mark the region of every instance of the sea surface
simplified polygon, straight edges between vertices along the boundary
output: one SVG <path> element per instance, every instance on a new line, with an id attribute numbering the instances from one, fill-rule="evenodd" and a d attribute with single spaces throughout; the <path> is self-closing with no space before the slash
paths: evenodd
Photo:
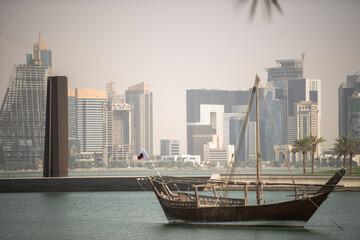
<path id="1" fill-rule="evenodd" d="M 287 239 L 360 239 L 360 192 L 333 192 L 313 216 L 303 229 L 279 228 L 259 228 L 223 226 L 173 225 L 168 223 L 153 192 L 72 192 L 70 193 L 18 193 L 0 194 L 0 239 L 103 239 L 159 239 L 174 240 L 179 239 L 183 240 L 192 239 L 196 240 L 227 239 L 272 239 L 276 240 Z M 267 203 L 289 199 L 287 196 L 294 192 L 267 192 L 265 196 Z M 255 192 L 249 192 L 249 197 L 255 199 Z M 243 193 L 239 192 L 234 194 L 241 198 Z M 343 230 L 336 225 L 337 223 Z"/>

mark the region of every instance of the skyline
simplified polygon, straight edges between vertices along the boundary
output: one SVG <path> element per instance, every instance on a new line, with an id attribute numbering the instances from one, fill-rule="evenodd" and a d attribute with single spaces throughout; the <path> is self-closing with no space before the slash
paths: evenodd
<path id="1" fill-rule="evenodd" d="M 257 72 L 265 86 L 267 81 L 267 74 L 265 68 L 276 67 L 275 59 L 300 59 L 303 51 L 307 52 L 305 59 L 305 77 L 322 80 L 322 136 L 327 139 L 325 147 L 332 145 L 338 134 L 337 89 L 347 76 L 360 70 L 360 31 L 355 24 L 360 22 L 360 3 L 356 1 L 339 2 L 335 1 L 280 1 L 284 15 L 274 12 L 271 22 L 263 20 L 259 9 L 252 24 L 248 20 L 249 6 L 236 8 L 234 1 L 167 1 L 163 0 L 141 1 L 112 1 L 100 2 L 94 1 L 54 2 L 38 1 L 1 1 L 0 6 L 0 32 L 8 34 L 14 38 L 29 45 L 37 39 L 39 30 L 42 30 L 42 39 L 53 53 L 53 75 L 66 75 L 69 80 L 69 88 L 92 88 L 105 91 L 106 83 L 114 77 L 116 93 L 124 94 L 127 87 L 142 82 L 149 85 L 154 95 L 154 153 L 160 153 L 160 139 L 180 139 L 181 152 L 186 152 L 186 89 L 211 89 L 232 90 L 247 89 L 251 87 Z M 30 50 L 0 35 L 0 99 L 3 100 L 13 66 L 27 62 L 25 56 Z M 78 16 L 80 10 L 82 15 Z"/>

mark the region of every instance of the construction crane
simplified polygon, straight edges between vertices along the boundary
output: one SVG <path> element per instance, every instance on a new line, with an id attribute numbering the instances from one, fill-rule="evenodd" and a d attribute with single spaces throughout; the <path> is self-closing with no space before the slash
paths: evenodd
<path id="1" fill-rule="evenodd" d="M 103 68 L 99 61 L 100 60 L 96 60 L 97 65 L 99 66 L 102 71 L 104 75 L 108 81 L 110 83 L 114 82 L 115 76 L 113 76 L 113 77 L 110 81 L 110 79 Z"/>
<path id="2" fill-rule="evenodd" d="M 26 44 L 25 44 L 18 40 L 14 38 L 9 35 L 4 33 L 0 33 L 0 35 L 2 35 L 11 40 L 27 48 L 32 49 L 32 47 Z"/>

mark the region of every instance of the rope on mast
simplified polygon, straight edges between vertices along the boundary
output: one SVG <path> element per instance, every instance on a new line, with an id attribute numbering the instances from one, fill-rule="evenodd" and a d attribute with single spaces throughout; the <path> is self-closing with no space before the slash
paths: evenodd
<path id="1" fill-rule="evenodd" d="M 260 83 L 261 88 L 262 92 L 262 93 L 267 110 L 271 118 L 272 124 L 275 129 L 276 136 L 279 143 L 281 143 L 280 137 L 279 135 L 279 131 L 275 123 L 275 121 L 272 113 L 270 109 L 269 105 L 265 96 L 264 89 L 261 84 L 261 82 Z M 288 170 L 293 183 L 296 185 L 292 173 L 288 164 L 286 156 L 282 153 L 285 162 Z"/>
<path id="2" fill-rule="evenodd" d="M 343 231 L 345 230 L 331 218 L 324 212 L 318 207 L 320 206 L 317 206 L 311 198 L 311 197 L 306 198 L 309 199 L 312 204 L 319 210 L 332 222 Z"/>
<path id="3" fill-rule="evenodd" d="M 251 109 L 256 89 L 256 84 L 254 84 L 249 100 L 248 105 L 247 111 L 241 129 L 241 131 L 239 132 L 236 144 L 237 147 L 235 152 L 234 161 L 232 161 L 231 167 L 228 168 L 226 175 L 227 175 L 226 186 L 224 192 L 224 197 L 227 197 L 228 193 L 228 189 L 227 187 L 228 183 L 232 180 L 233 173 L 235 172 L 236 167 L 239 160 L 240 151 L 243 144 L 243 141 L 245 136 L 245 132 L 250 114 Z"/>

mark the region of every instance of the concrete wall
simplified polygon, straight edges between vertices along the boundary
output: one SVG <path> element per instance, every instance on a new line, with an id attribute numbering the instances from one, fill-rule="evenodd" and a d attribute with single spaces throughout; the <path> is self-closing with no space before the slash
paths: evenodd
<path id="1" fill-rule="evenodd" d="M 75 177 L 59 178 L 53 177 L 55 178 L 47 178 L 5 179 L 0 179 L 0 193 L 23 192 L 67 192 L 90 191 L 152 191 L 152 189 L 146 178 L 147 177 Z M 193 177 L 197 179 L 207 179 L 210 177 Z M 183 185 L 182 190 L 187 190 Z"/>
<path id="2" fill-rule="evenodd" d="M 0 193 L 23 192 L 66 192 L 89 191 L 152 191 L 151 187 L 146 178 L 147 177 L 137 177 L 77 177 L 55 178 L 26 178 L 0 179 Z M 333 175 L 305 175 L 295 174 L 294 179 L 297 184 L 325 184 Z M 336 189 L 344 190 L 360 191 L 360 175 L 345 175 L 338 185 L 342 185 L 345 187 L 340 187 Z M 276 183 L 292 183 L 290 175 L 280 174 L 265 174 L 263 177 L 263 182 Z M 233 181 L 240 182 L 255 182 L 256 178 L 256 174 L 235 174 Z M 282 190 L 286 191 L 294 189 L 292 186 L 283 187 L 281 186 L 266 186 L 266 190 Z M 210 177 L 213 179 L 224 179 L 226 174 L 214 174 Z M 199 176 L 193 176 L 192 178 L 204 180 L 209 179 L 209 177 Z M 187 190 L 187 186 L 178 185 L 181 190 Z M 251 186 L 248 190 L 254 190 Z M 242 190 L 241 186 L 238 190 Z M 186 178 L 190 178 L 188 175 Z"/>

